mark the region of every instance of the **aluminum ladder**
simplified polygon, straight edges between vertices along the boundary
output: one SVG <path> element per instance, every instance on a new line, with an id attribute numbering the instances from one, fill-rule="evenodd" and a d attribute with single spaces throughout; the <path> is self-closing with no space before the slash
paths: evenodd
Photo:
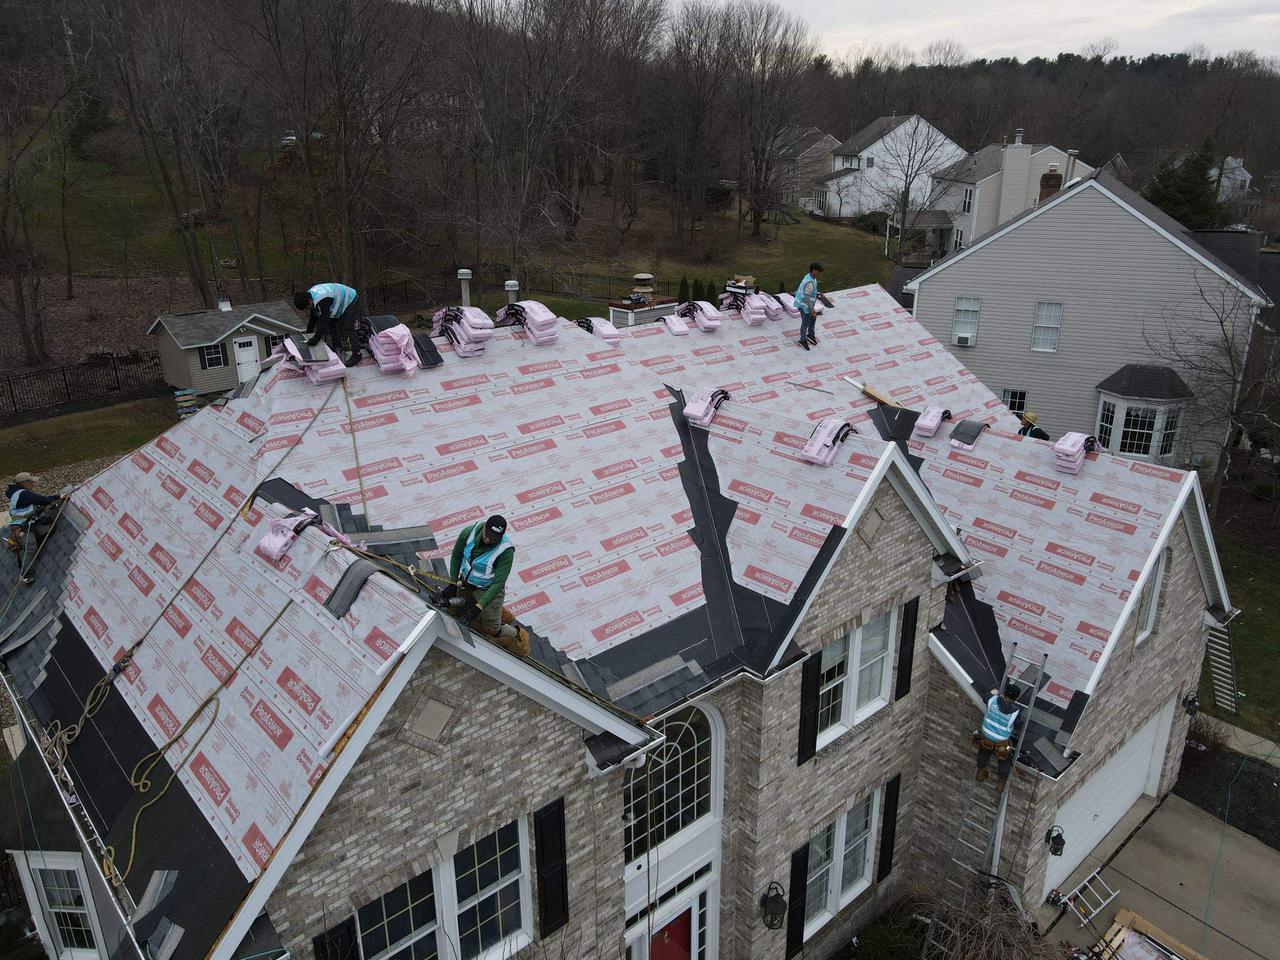
<path id="1" fill-rule="evenodd" d="M 985 782 L 974 779 L 970 783 L 944 871 L 943 883 L 955 888 L 956 895 L 963 896 L 975 877 L 987 889 L 1000 885 L 1006 886 L 1020 913 L 1025 913 L 1018 891 L 998 876 L 999 840 L 1005 819 L 1009 796 L 1008 783 L 1001 789 L 994 804 L 985 802 L 980 792 Z M 1001 681 L 1001 689 L 1006 682 L 1013 681 L 1019 684 L 1017 735 L 1013 753 L 1014 774 L 1023 747 L 1033 705 L 1046 680 L 1047 652 L 1036 660 L 1019 654 L 1016 641 L 1010 651 L 1008 667 Z M 922 958 L 929 958 L 933 949 L 935 929 L 945 925 L 935 910 L 929 921 L 929 930 L 922 949 Z M 1015 677 L 1010 668 L 1016 663 L 1024 664 Z"/>
<path id="2" fill-rule="evenodd" d="M 1235 714 L 1239 712 L 1239 702 L 1242 696 L 1238 688 L 1236 671 L 1229 622 L 1225 624 L 1214 622 L 1209 625 L 1206 646 L 1206 659 L 1208 664 L 1211 687 L 1215 705 L 1222 710 Z"/>
<path id="3" fill-rule="evenodd" d="M 1118 895 L 1118 891 L 1111 888 L 1101 876 L 1101 867 L 1089 875 L 1066 896 L 1065 901 L 1080 919 L 1079 926 L 1082 928 L 1090 924 Z"/>

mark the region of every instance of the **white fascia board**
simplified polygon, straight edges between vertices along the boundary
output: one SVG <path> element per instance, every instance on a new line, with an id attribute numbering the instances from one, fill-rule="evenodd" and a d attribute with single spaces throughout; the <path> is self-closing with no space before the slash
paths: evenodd
<path id="1" fill-rule="evenodd" d="M 1118 644 L 1123 631 L 1135 609 L 1143 588 L 1156 569 L 1163 550 L 1175 525 L 1183 519 L 1183 510 L 1188 498 L 1197 485 L 1195 474 L 1187 473 L 1180 488 L 1177 502 L 1163 524 L 1157 538 L 1153 543 L 1139 576 L 1130 589 L 1130 594 L 1120 614 L 1112 628 L 1107 642 L 1083 692 L 1091 697 L 1111 656 Z"/>
<path id="2" fill-rule="evenodd" d="M 778 667 L 783 654 L 802 624 L 812 603 L 821 591 L 829 574 L 836 564 L 848 541 L 849 536 L 853 531 L 871 499 L 893 462 L 893 454 L 896 450 L 895 444 L 885 440 L 885 447 L 875 467 L 860 491 L 842 525 L 846 535 L 821 573 L 813 588 L 805 599 L 800 610 L 786 635 L 779 643 L 765 672 L 767 676 Z"/>
<path id="3" fill-rule="evenodd" d="M 198 349 L 206 346 L 217 345 L 234 336 L 237 329 L 241 327 L 247 327 L 267 335 L 278 335 L 282 330 L 294 332 L 305 332 L 305 327 L 297 326 L 292 326 L 282 321 L 256 313 L 249 316 L 236 327 L 226 332 L 218 339 L 204 343 L 187 345 L 181 348 L 185 350 Z M 255 320 L 262 321 L 273 325 L 280 329 L 267 329 L 260 325 L 251 322 Z"/>
<path id="4" fill-rule="evenodd" d="M 526 659 L 512 655 L 496 644 L 462 638 L 460 628 L 457 637 L 448 629 L 438 642 L 440 649 L 466 664 L 576 724 L 592 734 L 609 733 L 631 746 L 640 747 L 652 741 L 656 734 L 645 726 L 641 720 L 629 721 L 593 698 L 579 691 L 566 680 L 560 680 L 539 669 Z"/>
<path id="5" fill-rule="evenodd" d="M 930 651 L 957 684 L 980 709 L 985 708 L 985 704 L 973 687 L 973 680 L 931 631 L 928 640 L 928 646 Z"/>
<path id="6" fill-rule="evenodd" d="M 1260 306 L 1268 306 L 1272 305 L 1269 299 L 1243 285 L 1183 240 L 1175 236 L 1147 217 L 1095 180 L 1089 180 L 1086 185 L 1093 185 L 1097 190 L 1127 211 L 1138 220 L 1163 237 Z"/>
<path id="7" fill-rule="evenodd" d="M 440 613 L 432 609 L 418 623 L 403 646 L 405 653 L 384 684 L 368 702 L 365 714 L 345 745 L 338 753 L 296 816 L 287 833 L 208 956 L 208 960 L 230 960 L 254 921 L 263 911 L 270 896 L 332 800 L 433 645 L 440 642 L 443 633 Z"/>
<path id="8" fill-rule="evenodd" d="M 1195 523 L 1201 528 L 1208 548 L 1208 557 L 1201 556 L 1194 537 L 1191 538 L 1193 554 L 1200 568 L 1202 582 L 1213 587 L 1217 592 L 1217 599 L 1229 618 L 1233 611 L 1227 588 L 1201 487 L 1196 472 L 1189 473 L 1192 490 L 1184 505 L 1184 515 L 1188 524 Z"/>
<path id="9" fill-rule="evenodd" d="M 979 241 L 963 249 L 953 256 L 948 256 L 906 284 L 904 289 L 914 292 L 918 289 L 919 284 L 952 264 L 961 260 L 1014 230 L 1021 225 L 1032 220 L 1061 203 L 1074 196 L 1080 191 L 1096 184 L 1096 180 L 1085 180 L 1074 188 L 1063 190 L 1051 200 L 1038 206 L 1030 213 L 1016 218 L 987 235 Z"/>

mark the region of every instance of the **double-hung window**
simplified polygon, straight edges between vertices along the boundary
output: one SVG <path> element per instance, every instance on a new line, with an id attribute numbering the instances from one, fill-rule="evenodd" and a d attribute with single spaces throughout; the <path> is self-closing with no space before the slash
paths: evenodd
<path id="1" fill-rule="evenodd" d="M 1106 449 L 1110 449 L 1115 420 L 1116 407 L 1112 401 L 1102 400 L 1100 408 L 1097 433 L 1100 446 Z"/>
<path id="2" fill-rule="evenodd" d="M 1166 409 L 1160 444 L 1159 455 L 1162 458 L 1170 457 L 1175 452 L 1180 421 L 1180 409 L 1176 407 Z"/>
<path id="3" fill-rule="evenodd" d="M 820 653 L 818 724 L 818 745 L 823 746 L 888 703 L 888 688 L 892 673 L 890 638 L 894 617 L 892 612 L 886 612 L 827 645 Z"/>
<path id="4" fill-rule="evenodd" d="M 963 191 L 962 210 L 963 213 L 970 213 L 972 209 L 973 192 L 972 188 L 965 187 Z"/>
<path id="5" fill-rule="evenodd" d="M 1063 304 L 1055 302 L 1039 302 L 1036 306 L 1031 341 L 1031 350 L 1039 352 L 1053 352 L 1057 350 L 1063 312 Z"/>
<path id="6" fill-rule="evenodd" d="M 1125 410 L 1118 452 L 1146 457 L 1150 454 L 1153 438 L 1155 433 L 1157 412 L 1156 407 L 1128 405 Z"/>
<path id="7" fill-rule="evenodd" d="M 88 880 L 83 860 L 77 852 L 15 852 L 15 859 L 39 937 L 55 960 L 97 960 L 106 954 L 89 892 Z"/>
<path id="8" fill-rule="evenodd" d="M 1176 455 L 1184 406 L 1177 403 L 1162 403 L 1103 394 L 1100 400 L 1096 434 L 1100 447 L 1122 456 L 1167 462 Z"/>
<path id="9" fill-rule="evenodd" d="M 464 960 L 513 955 L 529 943 L 531 890 L 529 878 L 527 828 L 523 819 L 511 822 L 457 853 L 453 858 L 400 885 L 358 908 L 355 917 L 359 956 L 352 955 L 349 960 L 429 960 L 457 956 Z"/>
<path id="10" fill-rule="evenodd" d="M 955 297 L 954 306 L 952 336 L 952 343 L 965 346 L 972 346 L 976 341 L 976 335 L 980 311 L 980 298 L 974 297 Z"/>
<path id="11" fill-rule="evenodd" d="M 958 228 L 954 229 L 953 245 L 953 249 L 958 250 L 962 249 L 964 245 L 964 233 L 962 229 Z"/>
<path id="12" fill-rule="evenodd" d="M 200 347 L 199 352 L 202 369 L 210 369 L 223 367 L 228 365 L 228 359 L 225 344 L 213 344 Z"/>
<path id="13" fill-rule="evenodd" d="M 278 346 L 282 344 L 287 337 L 284 335 L 275 335 L 273 334 L 266 337 L 268 351 L 274 350 Z"/>
<path id="14" fill-rule="evenodd" d="M 1008 388 L 1003 388 L 1001 399 L 1012 414 L 1019 415 L 1026 412 L 1027 402 L 1027 391 L 1023 390 Z"/>
<path id="15" fill-rule="evenodd" d="M 877 790 L 855 801 L 832 822 L 821 827 L 810 839 L 805 895 L 805 935 L 806 939 L 870 886 L 876 842 L 875 827 L 879 794 Z"/>

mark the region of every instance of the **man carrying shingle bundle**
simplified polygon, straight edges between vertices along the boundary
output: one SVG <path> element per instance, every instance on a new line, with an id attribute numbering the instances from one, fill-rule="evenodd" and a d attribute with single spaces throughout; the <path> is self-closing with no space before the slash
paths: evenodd
<path id="1" fill-rule="evenodd" d="M 307 290 L 295 292 L 294 301 L 296 309 L 309 311 L 307 332 L 314 334 L 307 342 L 308 346 L 315 346 L 328 335 L 330 345 L 340 354 L 348 346 L 351 354 L 344 362 L 347 367 L 355 366 L 362 358 L 362 352 L 356 340 L 356 328 L 362 316 L 358 293 L 354 288 L 335 282 L 326 282 L 314 285 Z"/>
<path id="2" fill-rule="evenodd" d="M 527 633 L 512 622 L 509 614 L 504 610 L 505 586 L 513 565 L 515 550 L 514 545 L 507 533 L 507 521 L 500 515 L 493 516 L 464 528 L 457 537 L 450 560 L 450 584 L 441 592 L 450 607 L 461 611 L 459 618 L 470 627 L 479 621 L 479 629 L 512 653 L 527 657 L 530 649 Z"/>
<path id="3" fill-rule="evenodd" d="M 1011 682 L 1007 682 L 1002 692 L 993 691 L 988 702 L 981 729 L 973 739 L 978 749 L 976 779 L 981 782 L 989 777 L 987 767 L 992 756 L 997 758 L 998 786 L 1002 792 L 1006 784 L 1013 762 L 1013 739 L 1015 726 L 1020 712 L 1017 706 L 1020 689 Z"/>

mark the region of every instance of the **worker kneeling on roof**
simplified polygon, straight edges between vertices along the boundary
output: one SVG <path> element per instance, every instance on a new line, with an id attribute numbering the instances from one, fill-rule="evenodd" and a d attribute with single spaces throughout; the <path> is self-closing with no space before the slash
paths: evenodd
<path id="1" fill-rule="evenodd" d="M 18 553 L 22 581 L 28 584 L 32 582 L 30 569 L 39 545 L 51 530 L 52 520 L 45 514 L 45 508 L 62 501 L 66 497 L 41 495 L 33 490 L 38 478 L 25 471 L 16 474 L 6 492 L 9 514 L 9 544 L 11 549 Z"/>
<path id="2" fill-rule="evenodd" d="M 976 780 L 985 781 L 989 775 L 987 767 L 993 754 L 997 758 L 998 782 L 999 788 L 1003 791 L 1013 764 L 1013 745 L 1014 729 L 1020 712 L 1017 705 L 1020 689 L 1010 681 L 1000 693 L 993 691 L 988 702 L 981 729 L 974 737 L 975 744 L 978 748 Z"/>
<path id="3" fill-rule="evenodd" d="M 503 606 L 506 583 L 512 568 L 515 550 L 514 545 L 507 533 L 507 521 L 499 514 L 462 529 L 455 543 L 450 562 L 451 583 L 442 593 L 451 606 L 465 608 L 459 617 L 470 626 L 479 621 L 480 629 L 510 651 L 524 655 L 528 653 L 528 640 L 514 624 L 505 622 Z"/>

